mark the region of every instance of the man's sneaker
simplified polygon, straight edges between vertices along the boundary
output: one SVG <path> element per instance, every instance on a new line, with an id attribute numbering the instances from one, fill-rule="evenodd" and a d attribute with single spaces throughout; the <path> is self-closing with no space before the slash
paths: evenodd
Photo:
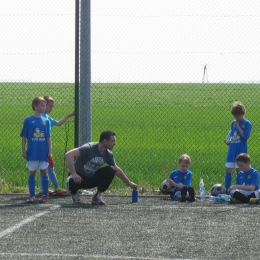
<path id="1" fill-rule="evenodd" d="M 61 195 L 67 192 L 68 191 L 61 189 L 59 186 L 56 190 L 55 188 L 55 192 L 57 195 Z"/>
<path id="2" fill-rule="evenodd" d="M 231 198 L 231 202 L 234 203 L 241 203 L 243 202 L 235 198 Z"/>
<path id="3" fill-rule="evenodd" d="M 48 200 L 47 196 L 43 196 L 39 199 L 39 203 L 46 203 Z"/>
<path id="4" fill-rule="evenodd" d="M 260 201 L 256 198 L 250 198 L 249 204 L 258 204 L 259 202 Z"/>
<path id="5" fill-rule="evenodd" d="M 93 194 L 92 200 L 92 204 L 101 205 L 105 205 L 106 204 L 103 200 L 101 194 L 97 193 L 94 195 Z"/>
<path id="6" fill-rule="evenodd" d="M 195 200 L 195 193 L 194 189 L 190 186 L 188 188 L 189 197 L 186 199 L 190 202 L 194 202 Z"/>
<path id="7" fill-rule="evenodd" d="M 81 201 L 79 197 L 78 193 L 74 194 L 75 195 L 71 194 L 72 198 L 74 204 L 81 204 Z"/>
<path id="8" fill-rule="evenodd" d="M 33 203 L 35 201 L 35 197 L 34 196 L 30 196 L 27 201 L 30 203 Z"/>

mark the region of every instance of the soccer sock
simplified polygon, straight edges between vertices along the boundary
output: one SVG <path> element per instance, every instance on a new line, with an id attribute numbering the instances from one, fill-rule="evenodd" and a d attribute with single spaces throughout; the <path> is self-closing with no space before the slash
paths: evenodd
<path id="1" fill-rule="evenodd" d="M 54 170 L 54 166 L 53 168 L 48 168 L 48 174 L 49 178 L 53 184 L 53 185 L 56 190 L 59 186 L 58 181 Z"/>
<path id="2" fill-rule="evenodd" d="M 49 179 L 48 176 L 41 176 L 42 186 L 42 195 L 44 196 L 48 196 L 49 183 Z"/>
<path id="3" fill-rule="evenodd" d="M 28 183 L 30 196 L 34 196 L 35 198 L 35 185 L 36 181 L 35 180 L 35 176 L 29 176 L 28 179 Z"/>
<path id="4" fill-rule="evenodd" d="M 231 186 L 232 182 L 232 173 L 226 173 L 225 176 L 225 186 L 226 190 Z"/>

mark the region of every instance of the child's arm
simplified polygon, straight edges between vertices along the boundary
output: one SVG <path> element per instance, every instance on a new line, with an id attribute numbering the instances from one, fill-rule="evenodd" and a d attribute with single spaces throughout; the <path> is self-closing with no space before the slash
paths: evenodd
<path id="1" fill-rule="evenodd" d="M 234 185 L 230 186 L 228 190 L 230 191 L 231 190 L 236 189 L 240 189 L 248 191 L 254 191 L 254 190 L 256 186 L 253 184 L 249 185 Z"/>
<path id="2" fill-rule="evenodd" d="M 235 125 L 242 137 L 245 138 L 243 129 L 241 128 L 238 121 L 235 121 Z"/>
<path id="3" fill-rule="evenodd" d="M 63 118 L 59 120 L 55 126 L 60 126 L 70 118 L 70 117 L 75 115 L 75 111 L 72 112 L 68 114 Z"/>
<path id="4" fill-rule="evenodd" d="M 174 187 L 181 189 L 184 185 L 180 183 L 181 184 L 176 183 L 171 179 L 169 177 L 168 182 L 169 184 Z"/>
<path id="5" fill-rule="evenodd" d="M 22 155 L 25 159 L 27 157 L 26 146 L 26 137 L 22 137 Z"/>

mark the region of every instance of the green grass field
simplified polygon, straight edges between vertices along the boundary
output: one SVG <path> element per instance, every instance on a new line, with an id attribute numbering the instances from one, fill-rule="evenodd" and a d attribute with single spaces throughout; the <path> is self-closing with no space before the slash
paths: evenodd
<path id="1" fill-rule="evenodd" d="M 233 102 L 239 100 L 245 104 L 247 110 L 246 116 L 253 124 L 252 132 L 248 142 L 253 167 L 260 169 L 258 145 L 260 141 L 258 113 L 259 109 L 260 87 L 256 84 L 125 84 L 92 84 L 92 141 L 98 141 L 100 132 L 105 129 L 111 129 L 117 133 L 117 144 L 113 150 L 118 165 L 126 172 L 130 179 L 149 190 L 153 190 L 158 188 L 163 179 L 167 178 L 170 172 L 177 167 L 176 162 L 181 154 L 188 153 L 192 159 L 191 171 L 194 173 L 193 186 L 198 189 L 199 178 L 203 178 L 207 189 L 217 182 L 223 183 L 225 158 L 227 147 L 223 142 L 233 119 L 230 109 Z M 50 95 L 55 98 L 56 103 L 51 116 L 58 120 L 74 109 L 74 84 L 50 83 L 0 83 L 2 112 L 0 116 L 1 128 L 1 165 L 0 177 L 4 183 L 17 187 L 23 187 L 27 185 L 27 171 L 24 160 L 21 156 L 21 140 L 20 135 L 23 119 L 32 113 L 31 101 L 34 96 Z M 64 161 L 64 152 L 74 147 L 74 121 L 72 117 L 67 123 L 60 127 L 53 127 L 53 152 L 56 163 L 55 167 L 60 183 L 64 186 L 68 170 Z M 120 180 L 115 179 L 111 188 L 118 189 L 125 187 Z"/>

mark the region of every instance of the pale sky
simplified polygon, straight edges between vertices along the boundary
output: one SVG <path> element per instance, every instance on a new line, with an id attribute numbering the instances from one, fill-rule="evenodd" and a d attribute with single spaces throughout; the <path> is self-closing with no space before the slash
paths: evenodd
<path id="1" fill-rule="evenodd" d="M 259 69 L 260 65 L 260 36 L 259 32 L 260 24 L 260 0 L 254 0 L 217 0 L 213 1 L 203 0 L 92 0 L 91 5 L 91 34 L 92 82 L 201 82 L 203 77 L 203 68 L 207 64 L 207 75 L 209 82 L 243 82 L 260 81 Z M 67 82 L 74 82 L 74 40 L 75 0 L 0 0 L 0 81 Z"/>

